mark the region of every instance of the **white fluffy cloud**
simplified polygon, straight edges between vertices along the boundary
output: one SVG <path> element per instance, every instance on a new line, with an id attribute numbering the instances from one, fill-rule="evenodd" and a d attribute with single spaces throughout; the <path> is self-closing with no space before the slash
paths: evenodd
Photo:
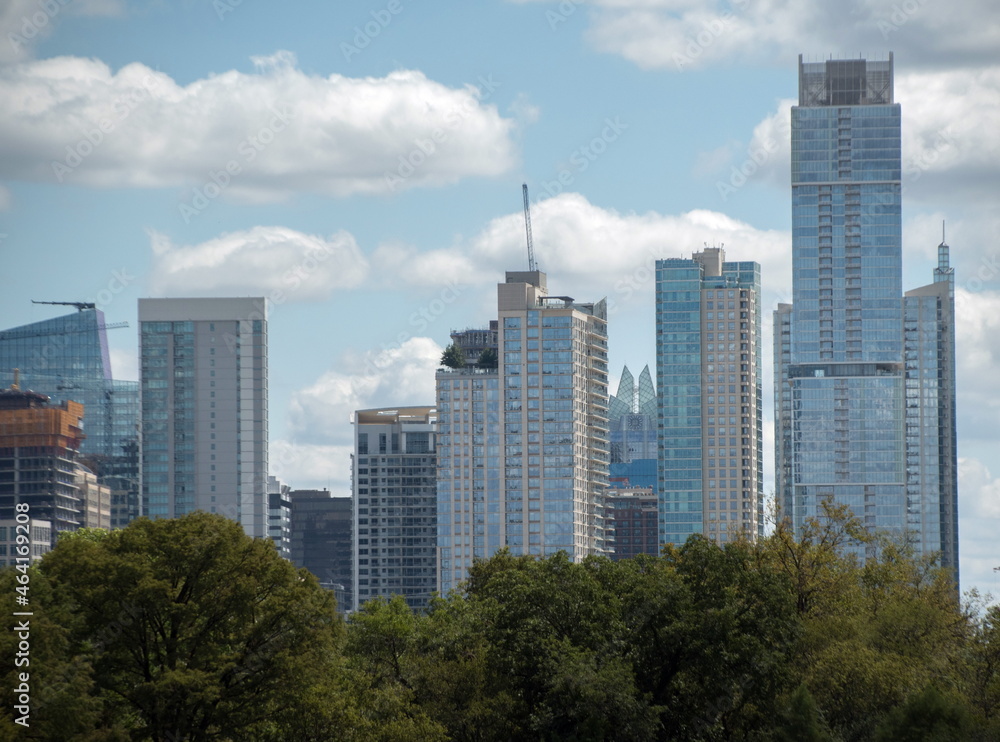
<path id="1" fill-rule="evenodd" d="M 896 75 L 895 98 L 902 108 L 902 179 L 906 198 L 940 202 L 941 194 L 982 199 L 994 204 L 1000 187 L 1000 65 L 978 70 L 967 69 L 939 72 L 913 72 Z M 763 180 L 786 187 L 789 183 L 790 161 L 790 108 L 797 102 L 787 98 L 778 104 L 776 111 L 755 127 L 746 155 L 753 160 L 748 178 Z M 737 169 L 745 163 L 737 162 L 728 164 L 729 171 L 723 180 L 731 185 Z"/>
<path id="2" fill-rule="evenodd" d="M 296 489 L 327 488 L 336 496 L 350 495 L 351 455 L 354 445 L 306 444 L 281 439 L 269 441 L 269 473 Z"/>
<path id="3" fill-rule="evenodd" d="M 960 567 L 963 586 L 977 585 L 987 587 L 997 584 L 997 577 L 993 570 L 1000 566 L 1000 551 L 997 547 L 996 525 L 1000 520 L 1000 479 L 996 478 L 982 461 L 972 458 L 960 458 L 958 470 L 959 498 L 959 525 Z M 993 595 L 994 600 L 1000 599 L 1000 593 Z"/>
<path id="4" fill-rule="evenodd" d="M 849 0 L 843 3 L 808 3 L 782 0 L 575 0 L 571 3 L 542 0 L 547 6 L 546 17 L 553 30 L 560 29 L 580 5 L 589 9 L 588 39 L 598 50 L 622 56 L 643 68 L 662 68 L 682 71 L 736 61 L 785 63 L 801 52 L 856 54 L 858 49 L 894 49 L 900 59 L 919 57 L 925 64 L 962 65 L 993 61 L 1000 42 L 1000 23 L 991 0 L 958 0 L 947 4 L 916 0 Z M 851 39 L 852 48 L 842 50 L 843 39 Z"/>
<path id="5" fill-rule="evenodd" d="M 628 303 L 641 294 L 644 301 L 652 296 L 654 259 L 687 256 L 705 246 L 725 245 L 728 260 L 756 260 L 762 263 L 762 271 L 773 278 L 786 275 L 791 238 L 786 231 L 762 230 L 718 212 L 697 209 L 680 215 L 622 213 L 597 206 L 578 193 L 565 193 L 537 202 L 531 207 L 535 254 L 539 268 L 555 279 L 548 288 L 555 294 L 569 286 L 581 301 L 595 300 L 607 295 L 610 303 Z M 424 253 L 397 251 L 400 278 L 420 284 L 456 281 L 491 283 L 502 281 L 505 270 L 527 269 L 523 215 L 518 212 L 492 219 L 479 234 L 458 245 Z"/>
<path id="6" fill-rule="evenodd" d="M 135 62 L 114 72 L 100 60 L 63 57 L 21 63 L 0 69 L 0 177 L 40 182 L 61 182 L 98 187 L 189 187 L 181 200 L 199 212 L 199 202 L 220 196 L 245 200 L 279 199 L 301 190 L 343 197 L 352 194 L 387 194 L 412 187 L 451 184 L 466 176 L 493 176 L 508 170 L 516 161 L 512 119 L 503 118 L 489 101 L 495 83 L 486 78 L 460 88 L 449 88 L 416 71 L 397 71 L 381 78 L 318 77 L 298 71 L 293 54 L 283 52 L 255 59 L 255 73 L 229 71 L 180 85 L 168 76 Z"/>
<path id="7" fill-rule="evenodd" d="M 993 290 L 973 292 L 960 287 L 956 291 L 957 400 L 960 432 L 963 442 L 976 446 L 996 447 L 997 420 L 1000 416 L 1000 403 L 996 391 L 996 371 L 1000 366 L 1000 292 Z M 993 286 L 1000 286 L 1000 274 L 993 272 L 991 281 Z"/>
<path id="8" fill-rule="evenodd" d="M 186 296 L 263 294 L 280 301 L 314 300 L 328 298 L 335 289 L 351 288 L 360 284 L 368 273 L 368 264 L 351 234 L 341 230 L 328 238 L 306 234 L 284 227 L 257 226 L 248 230 L 224 234 L 201 244 L 176 246 L 164 235 L 152 232 L 153 266 L 150 278 L 150 291 L 155 295 L 182 295 Z"/>
<path id="9" fill-rule="evenodd" d="M 344 357 L 337 369 L 326 372 L 312 385 L 295 393 L 292 397 L 289 410 L 290 426 L 295 442 L 327 445 L 350 445 L 352 431 L 349 422 L 353 411 L 389 405 L 433 405 L 435 398 L 434 372 L 438 367 L 443 348 L 429 338 L 415 337 L 407 340 L 397 347 Z"/>

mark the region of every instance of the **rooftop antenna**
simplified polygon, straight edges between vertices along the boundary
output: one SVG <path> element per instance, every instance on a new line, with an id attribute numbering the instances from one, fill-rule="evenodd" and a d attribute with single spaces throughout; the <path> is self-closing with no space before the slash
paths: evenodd
<path id="1" fill-rule="evenodd" d="M 533 248 L 532 232 L 530 216 L 528 188 L 527 183 L 522 184 L 524 210 L 524 214 L 527 244 L 529 271 L 536 271 L 537 269 L 534 257 Z"/>

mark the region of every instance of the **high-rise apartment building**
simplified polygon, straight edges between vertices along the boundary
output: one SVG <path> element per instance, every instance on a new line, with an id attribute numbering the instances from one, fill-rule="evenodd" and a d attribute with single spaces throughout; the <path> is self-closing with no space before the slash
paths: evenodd
<path id="1" fill-rule="evenodd" d="M 83 436 L 84 407 L 76 402 L 65 402 L 58 406 L 50 405 L 48 397 L 33 391 L 17 389 L 16 385 L 10 389 L 0 390 L 0 520 L 13 522 L 19 513 L 48 522 L 53 546 L 59 532 L 76 530 L 86 523 L 88 506 L 77 480 L 78 468 L 77 456 Z"/>
<path id="2" fill-rule="evenodd" d="M 466 579 L 474 558 L 487 558 L 505 546 L 514 554 L 548 555 L 563 550 L 576 562 L 591 554 L 607 554 L 604 500 L 608 471 L 607 302 L 577 303 L 569 296 L 548 296 L 544 272 L 506 272 L 506 282 L 498 285 L 498 368 L 467 367 L 438 370 L 436 381 L 439 419 L 437 507 L 440 589 L 445 594 Z"/>
<path id="3" fill-rule="evenodd" d="M 641 554 L 658 555 L 660 551 L 658 523 L 658 503 L 656 493 L 651 488 L 623 488 L 609 489 L 606 501 L 609 539 L 613 546 L 610 555 L 613 560 L 633 558 Z"/>
<path id="4" fill-rule="evenodd" d="M 267 340 L 267 310 L 264 298 L 139 299 L 143 494 L 144 512 L 152 518 L 175 517 L 198 510 L 222 514 L 240 523 L 248 535 L 259 538 L 268 536 L 267 466 L 268 447 Z"/>
<path id="5" fill-rule="evenodd" d="M 906 462 L 906 495 L 907 529 L 916 549 L 921 552 L 941 551 L 942 566 L 949 567 L 958 579 L 958 516 L 955 348 L 954 271 L 949 264 L 949 248 L 943 239 L 938 248 L 938 265 L 934 270 L 934 281 L 929 285 L 908 291 L 904 297 L 904 346 Z"/>
<path id="6" fill-rule="evenodd" d="M 80 455 L 100 483 L 111 488 L 111 526 L 121 527 L 140 515 L 139 454 L 139 391 L 137 382 L 113 380 L 107 338 L 107 329 L 123 328 L 127 323 L 106 325 L 104 313 L 92 304 L 68 302 L 79 309 L 74 313 L 0 331 L 0 386 L 9 386 L 13 381 L 14 369 L 18 369 L 21 386 L 48 396 L 56 404 L 72 400 L 83 405 L 86 436 L 81 443 Z"/>
<path id="7" fill-rule="evenodd" d="M 288 493 L 291 504 L 291 560 L 298 567 L 307 569 L 317 578 L 322 586 L 335 592 L 338 611 L 345 612 L 353 609 L 353 559 L 352 550 L 353 508 L 354 498 L 344 496 L 335 498 L 328 489 L 318 490 L 293 490 Z"/>
<path id="8" fill-rule="evenodd" d="M 857 59 L 799 62 L 799 104 L 792 109 L 792 227 L 793 304 L 780 306 L 775 314 L 776 488 L 781 512 L 797 529 L 820 512 L 820 503 L 827 498 L 846 505 L 870 527 L 894 532 L 917 531 L 924 551 L 946 549 L 945 562 L 957 566 L 956 533 L 953 477 L 954 465 L 954 373 L 953 328 L 948 280 L 936 276 L 936 283 L 902 297 L 900 106 L 893 101 L 893 58 L 882 61 Z M 948 531 L 948 537 L 927 535 L 939 527 Z M 950 275 L 946 256 L 940 269 Z M 945 426 L 931 437 L 931 426 Z"/>
<path id="9" fill-rule="evenodd" d="M 354 508 L 354 592 L 358 607 L 371 598 L 401 595 L 413 610 L 424 610 L 437 587 L 437 521 L 436 454 L 437 412 L 434 407 L 403 407 L 357 411 L 354 416 L 355 444 L 352 473 Z"/>
<path id="10" fill-rule="evenodd" d="M 660 533 L 661 543 L 683 544 L 691 534 L 700 533 L 720 544 L 741 535 L 753 538 L 762 533 L 763 459 L 762 412 L 762 371 L 760 349 L 760 265 L 755 262 L 726 262 L 723 248 L 707 248 L 688 259 L 668 259 L 656 261 L 656 327 L 657 379 L 660 431 L 658 466 Z"/>

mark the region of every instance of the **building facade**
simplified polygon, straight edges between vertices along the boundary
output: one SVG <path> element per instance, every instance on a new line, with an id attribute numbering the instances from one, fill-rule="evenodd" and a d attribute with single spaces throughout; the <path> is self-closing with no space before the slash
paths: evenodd
<path id="1" fill-rule="evenodd" d="M 943 561 L 957 570 L 957 513 L 955 480 L 954 379 L 954 325 L 946 245 L 933 285 L 902 294 L 901 166 L 901 110 L 893 100 L 893 58 L 883 61 L 852 59 L 799 64 L 799 103 L 792 111 L 793 304 L 781 306 L 775 314 L 775 344 L 776 486 L 781 513 L 797 529 L 819 514 L 826 498 L 848 506 L 868 527 L 916 539 L 921 551 L 943 551 Z"/>
<path id="2" fill-rule="evenodd" d="M 506 282 L 498 285 L 498 369 L 439 369 L 436 380 L 440 428 L 438 446 L 438 538 L 441 593 L 446 593 L 462 584 L 475 558 L 486 558 L 505 547 L 515 554 L 549 555 L 564 550 L 575 562 L 590 554 L 608 554 L 604 500 L 608 473 L 607 315 L 605 301 L 581 304 L 566 296 L 548 296 L 544 272 L 507 272 Z"/>
<path id="3" fill-rule="evenodd" d="M 72 400 L 83 405 L 86 436 L 81 443 L 80 454 L 99 482 L 111 488 L 112 527 L 122 527 L 140 515 L 139 422 L 139 391 L 137 382 L 112 379 L 106 330 L 125 327 L 126 323 L 107 325 L 103 312 L 91 304 L 77 303 L 78 312 L 25 325 L 0 332 L 0 387 L 12 384 L 14 369 L 19 371 L 20 386 L 46 395 L 56 404 Z"/>
<path id="4" fill-rule="evenodd" d="M 607 501 L 608 525 L 611 536 L 609 540 L 613 543 L 611 558 L 617 560 L 633 558 L 641 554 L 656 555 L 660 553 L 658 522 L 658 504 L 656 492 L 649 488 L 626 488 L 609 490 Z"/>
<path id="5" fill-rule="evenodd" d="M 722 248 L 707 248 L 688 259 L 669 259 L 656 261 L 656 287 L 657 379 L 660 432 L 658 463 L 660 543 L 683 544 L 691 534 L 700 533 L 720 544 L 742 535 L 753 538 L 763 533 L 763 449 L 760 287 L 760 265 L 755 262 L 726 262 Z"/>
<path id="6" fill-rule="evenodd" d="M 402 407 L 356 411 L 354 416 L 355 448 L 352 471 L 355 539 L 353 578 L 357 607 L 375 597 L 403 596 L 413 610 L 425 610 L 437 589 L 437 410 L 433 407 Z"/>
<path id="7" fill-rule="evenodd" d="M 267 308 L 264 298 L 206 298 L 198 299 L 139 299 L 142 432 L 142 468 L 144 513 L 154 518 L 177 517 L 198 510 L 222 514 L 240 523 L 250 537 L 268 536 L 267 464 L 268 438 Z"/>
<path id="8" fill-rule="evenodd" d="M 609 396 L 609 441 L 610 445 L 609 488 L 626 488 L 645 487 L 657 491 L 656 462 L 658 454 L 657 403 L 655 391 L 648 366 L 644 367 L 637 382 L 626 365 L 623 370 L 616 394 Z"/>
<path id="9" fill-rule="evenodd" d="M 286 559 L 291 559 L 291 503 L 289 494 L 292 488 L 273 475 L 269 475 L 267 488 L 268 508 L 268 536 L 274 544 L 279 555 Z"/>
<path id="10" fill-rule="evenodd" d="M 334 497 L 328 489 L 318 490 L 291 490 L 288 495 L 291 502 L 291 561 L 298 567 L 307 569 L 318 579 L 321 585 L 335 593 L 339 612 L 346 612 L 353 609 L 353 560 L 352 543 L 353 521 L 353 497 Z"/>
<path id="11" fill-rule="evenodd" d="M 77 458 L 83 435 L 83 406 L 74 402 L 65 402 L 58 406 L 49 405 L 48 396 L 15 388 L 0 391 L 0 521 L 14 521 L 19 513 L 48 522 L 53 546 L 60 532 L 77 530 L 85 523 L 86 509 L 77 479 L 78 465 Z"/>
<path id="12" fill-rule="evenodd" d="M 958 512 L 955 347 L 954 270 L 949 264 L 949 248 L 943 239 L 938 248 L 938 265 L 934 270 L 934 280 L 931 284 L 906 292 L 903 302 L 906 462 L 906 527 L 916 551 L 924 553 L 940 551 L 942 565 L 952 570 L 957 582 L 958 574 Z"/>
<path id="13" fill-rule="evenodd" d="M 43 519 L 27 517 L 19 519 L 0 520 L 0 567 L 34 564 L 52 549 L 53 541 L 51 522 Z M 23 537 L 19 543 L 18 536 Z"/>

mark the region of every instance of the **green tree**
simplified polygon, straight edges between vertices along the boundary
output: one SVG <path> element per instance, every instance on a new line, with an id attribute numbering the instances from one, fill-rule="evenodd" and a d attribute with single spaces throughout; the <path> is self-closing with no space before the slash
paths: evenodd
<path id="1" fill-rule="evenodd" d="M 800 684 L 796 690 L 790 696 L 786 705 L 781 714 L 773 736 L 773 742 L 832 742 L 832 737 L 821 717 L 820 712 L 813 698 L 805 684 Z"/>
<path id="2" fill-rule="evenodd" d="M 890 712 L 879 726 L 874 738 L 874 742 L 967 742 L 974 737 L 974 725 L 968 707 L 960 698 L 943 694 L 934 684 L 930 684 L 904 704 Z"/>
<path id="3" fill-rule="evenodd" d="M 485 348 L 480 354 L 477 361 L 477 367 L 484 369 L 498 369 L 498 354 L 496 349 L 492 348 Z"/>
<path id="4" fill-rule="evenodd" d="M 174 520 L 140 520 L 125 529 L 96 538 L 91 533 L 63 540 L 43 561 L 41 570 L 56 597 L 71 606 L 73 616 L 62 624 L 69 629 L 69 652 L 92 663 L 95 696 L 101 701 L 105 716 L 127 726 L 133 739 L 162 741 L 261 738 L 273 728 L 273 719 L 297 705 L 308 692 L 311 680 L 330 666 L 343 630 L 330 593 L 321 589 L 314 578 L 280 558 L 269 541 L 246 538 L 239 525 L 221 516 L 198 513 Z"/>
<path id="5" fill-rule="evenodd" d="M 467 365 L 464 353 L 456 344 L 452 343 L 444 351 L 440 361 L 441 365 L 451 368 L 463 368 Z"/>

